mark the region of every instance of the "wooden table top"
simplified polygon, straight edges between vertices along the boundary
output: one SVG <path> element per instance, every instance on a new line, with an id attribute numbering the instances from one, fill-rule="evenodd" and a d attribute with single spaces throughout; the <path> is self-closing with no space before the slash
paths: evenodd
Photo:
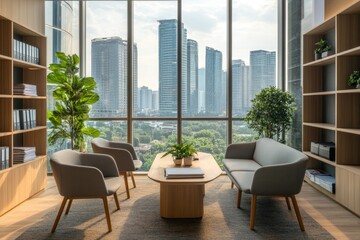
<path id="1" fill-rule="evenodd" d="M 153 180 L 160 183 L 176 184 L 180 183 L 199 184 L 204 184 L 213 180 L 217 178 L 222 172 L 222 171 L 215 160 L 211 154 L 200 152 L 199 151 L 197 155 L 199 159 L 192 162 L 192 166 L 185 166 L 183 165 L 179 166 L 175 166 L 171 155 L 161 158 L 164 153 L 160 153 L 156 155 L 155 159 L 148 173 L 148 177 Z M 198 178 L 176 179 L 167 179 L 164 175 L 164 168 L 173 168 L 175 167 L 188 168 L 199 167 L 203 170 L 204 174 L 204 178 Z"/>

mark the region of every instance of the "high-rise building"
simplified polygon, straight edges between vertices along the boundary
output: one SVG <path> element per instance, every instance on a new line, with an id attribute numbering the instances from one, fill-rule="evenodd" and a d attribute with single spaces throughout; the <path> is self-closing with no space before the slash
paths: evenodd
<path id="1" fill-rule="evenodd" d="M 144 111 L 151 110 L 152 108 L 152 90 L 150 89 L 146 86 L 142 86 L 139 91 L 139 103 L 140 103 L 139 107 L 139 111 L 143 112 Z"/>
<path id="2" fill-rule="evenodd" d="M 250 80 L 249 75 L 250 67 L 245 65 L 244 61 L 240 59 L 236 60 L 232 60 L 232 76 L 233 77 L 232 84 L 232 97 L 233 115 L 236 116 L 245 116 L 246 112 L 250 105 L 249 92 L 248 92 Z"/>
<path id="3" fill-rule="evenodd" d="M 256 51 L 250 51 L 250 58 L 251 80 L 251 88 L 250 94 L 251 92 L 250 98 L 253 99 L 257 93 L 259 93 L 262 89 L 267 87 L 276 85 L 276 51 L 254 50 Z"/>
<path id="4" fill-rule="evenodd" d="M 199 68 L 198 71 L 198 112 L 205 112 L 205 68 Z"/>
<path id="5" fill-rule="evenodd" d="M 159 91 L 154 91 L 156 90 L 152 91 L 152 111 L 153 109 L 156 113 L 159 109 Z"/>
<path id="6" fill-rule="evenodd" d="M 177 116 L 177 70 L 178 66 L 177 55 L 177 19 L 168 19 L 166 20 L 159 20 L 159 92 L 159 110 L 161 116 Z M 182 37 L 181 35 L 182 47 L 182 69 L 181 76 L 182 90 L 181 94 L 182 112 L 186 114 L 187 112 L 187 62 L 187 32 L 182 23 L 181 28 Z"/>
<path id="7" fill-rule="evenodd" d="M 221 52 L 210 47 L 206 47 L 206 52 L 205 75 L 205 110 L 207 114 L 213 115 L 218 115 L 222 110 L 221 101 L 219 101 L 219 97 L 223 96 L 222 91 L 222 54 Z"/>
<path id="8" fill-rule="evenodd" d="M 92 111 L 92 117 L 127 117 L 127 91 L 128 87 L 127 82 L 128 77 L 127 72 L 127 41 L 123 40 L 119 37 L 108 37 L 106 38 L 97 38 L 92 40 L 91 48 L 92 50 L 91 54 L 92 74 L 97 83 L 97 91 L 100 97 L 100 100 L 94 104 Z M 134 44 L 133 50 L 134 54 L 133 59 L 133 81 L 134 109 L 136 109 L 137 103 L 137 48 Z"/>
<path id="9" fill-rule="evenodd" d="M 198 43 L 194 40 L 188 39 L 187 42 L 187 96 L 187 107 L 188 113 L 189 115 L 193 115 L 198 113 Z"/>

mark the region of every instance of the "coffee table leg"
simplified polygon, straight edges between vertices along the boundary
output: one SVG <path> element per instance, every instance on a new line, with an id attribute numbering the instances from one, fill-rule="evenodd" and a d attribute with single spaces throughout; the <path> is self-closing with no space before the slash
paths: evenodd
<path id="1" fill-rule="evenodd" d="M 161 217 L 168 218 L 199 218 L 203 216 L 204 207 L 203 206 L 204 188 L 204 184 L 198 185 L 180 185 L 164 184 L 160 184 L 160 213 Z"/>

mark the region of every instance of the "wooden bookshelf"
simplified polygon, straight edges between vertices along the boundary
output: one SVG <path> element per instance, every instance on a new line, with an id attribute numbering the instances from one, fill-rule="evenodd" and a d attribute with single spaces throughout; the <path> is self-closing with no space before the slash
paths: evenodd
<path id="1" fill-rule="evenodd" d="M 24 26 L 20 24 L 12 19 L 2 16 L 0 11 L 0 113 L 1 117 L 0 128 L 0 146 L 9 146 L 9 167 L 0 171 L 0 215 L 1 215 L 40 191 L 45 188 L 47 171 L 47 156 L 46 104 L 46 38 L 43 31 L 37 32 L 33 30 L 32 26 Z M 14 129 L 13 109 L 36 109 L 36 127 L 20 130 Z M 14 38 L 39 49 L 39 64 L 33 62 L 21 60 L 15 58 L 14 50 Z M 36 159 L 23 163 L 15 164 L 13 150 L 14 147 L 36 147 Z M 23 83 L 36 85 L 38 96 L 13 95 L 14 85 L 19 83 Z M 44 24 L 44 19 L 40 19 L 35 21 L 37 25 L 33 29 L 39 29 L 38 25 Z M 39 7 L 38 12 L 43 10 L 43 2 L 38 1 Z M 12 1 L 6 1 L 8 5 Z M 36 18 L 32 12 L 32 18 Z M 44 15 L 41 12 L 40 17 Z"/>
<path id="2" fill-rule="evenodd" d="M 302 143 L 303 151 L 309 158 L 308 168 L 315 168 L 327 172 L 335 178 L 336 184 L 336 193 L 332 194 L 305 178 L 309 184 L 344 206 L 356 214 L 360 215 L 360 99 L 360 89 L 353 89 L 347 85 L 347 79 L 354 70 L 360 70 L 360 2 L 357 2 L 325 21 L 303 35 L 304 44 L 303 55 L 303 136 Z M 335 142 L 335 161 L 328 160 L 310 152 L 312 142 Z M 315 60 L 314 55 L 315 43 L 324 37 L 334 48 L 334 54 L 323 59 Z"/>

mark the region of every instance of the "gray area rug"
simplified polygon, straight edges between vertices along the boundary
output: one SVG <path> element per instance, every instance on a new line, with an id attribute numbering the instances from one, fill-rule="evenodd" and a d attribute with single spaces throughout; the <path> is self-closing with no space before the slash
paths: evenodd
<path id="1" fill-rule="evenodd" d="M 121 209 L 117 212 L 113 198 L 109 196 L 109 205 L 113 231 L 108 234 L 105 216 L 101 199 L 89 200 L 74 200 L 70 213 L 62 217 L 55 233 L 51 235 L 50 231 L 58 210 L 59 205 L 48 213 L 37 223 L 23 233 L 18 239 L 130 239 L 234 239 L 333 239 L 333 237 L 300 208 L 305 228 L 305 232 L 300 231 L 294 210 L 288 211 L 284 198 L 258 197 L 254 232 L 249 229 L 250 207 L 250 195 L 244 193 L 242 198 L 241 209 L 236 209 L 236 202 L 237 190 L 230 188 L 230 181 L 225 177 L 221 177 L 206 185 L 206 190 L 204 215 L 202 219 L 177 219 L 173 220 L 163 219 L 159 216 L 159 184 L 144 177 L 137 177 L 137 188 L 131 190 L 131 198 L 126 200 L 126 194 L 120 190 L 119 197 Z"/>

